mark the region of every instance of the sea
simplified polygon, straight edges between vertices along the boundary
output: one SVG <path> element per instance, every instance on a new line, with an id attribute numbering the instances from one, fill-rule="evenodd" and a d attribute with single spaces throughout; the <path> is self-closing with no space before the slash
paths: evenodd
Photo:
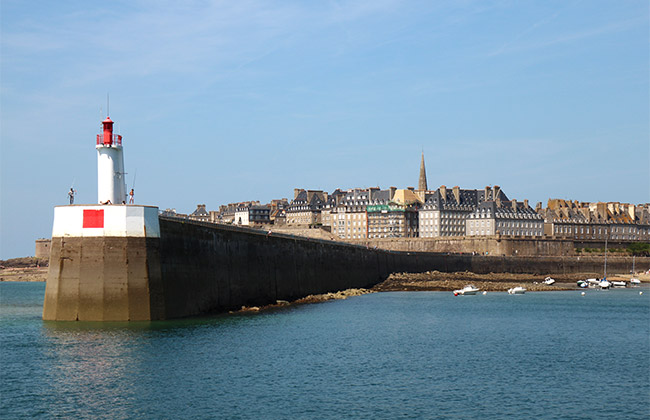
<path id="1" fill-rule="evenodd" d="M 0 418 L 5 419 L 646 419 L 650 418 L 650 287 L 609 290 L 538 292 L 512 296 L 505 293 L 455 297 L 449 292 L 388 292 L 254 313 L 220 315 L 171 321 L 122 323 L 44 322 L 41 318 L 45 283 L 0 283 Z"/>

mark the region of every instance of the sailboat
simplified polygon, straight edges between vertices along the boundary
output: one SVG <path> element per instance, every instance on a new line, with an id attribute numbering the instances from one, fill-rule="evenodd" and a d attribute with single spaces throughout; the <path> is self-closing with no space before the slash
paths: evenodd
<path id="1" fill-rule="evenodd" d="M 604 270 L 604 275 L 602 279 L 600 281 L 598 285 L 601 289 L 608 289 L 613 285 L 607 279 L 607 256 L 608 250 L 607 245 L 607 241 L 609 234 L 608 232 L 605 237 L 605 249 Z"/>
<path id="2" fill-rule="evenodd" d="M 635 270 L 635 257 L 633 254 L 633 259 L 632 276 L 630 280 L 630 284 L 636 286 L 640 285 L 641 283 L 639 279 L 635 277 L 634 277 L 636 273 Z"/>

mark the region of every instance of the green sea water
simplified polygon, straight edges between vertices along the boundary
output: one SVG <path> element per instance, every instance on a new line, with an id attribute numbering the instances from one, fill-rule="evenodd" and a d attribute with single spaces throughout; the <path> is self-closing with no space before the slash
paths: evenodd
<path id="1" fill-rule="evenodd" d="M 650 417 L 650 290 L 646 288 L 603 291 L 540 292 L 514 296 L 503 293 L 457 297 L 445 292 L 402 292 L 382 293 L 255 314 L 217 316 L 161 322 L 113 323 L 45 322 L 41 320 L 44 283 L 0 283 L 0 418 L 131 419 L 500 419 L 512 418 L 549 419 L 646 419 Z"/>

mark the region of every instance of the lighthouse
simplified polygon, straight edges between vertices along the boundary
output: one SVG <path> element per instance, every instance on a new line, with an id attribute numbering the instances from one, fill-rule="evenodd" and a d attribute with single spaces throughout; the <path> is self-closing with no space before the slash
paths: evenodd
<path id="1" fill-rule="evenodd" d="M 126 191 L 123 152 L 122 139 L 121 135 L 113 134 L 113 126 L 114 122 L 108 117 L 102 122 L 103 132 L 97 135 L 96 147 L 98 162 L 98 200 L 99 204 L 122 204 L 126 202 Z"/>

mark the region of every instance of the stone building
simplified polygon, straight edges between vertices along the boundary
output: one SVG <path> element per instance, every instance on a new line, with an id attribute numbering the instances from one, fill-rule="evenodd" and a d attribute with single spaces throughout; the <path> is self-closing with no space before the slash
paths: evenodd
<path id="1" fill-rule="evenodd" d="M 206 209 L 206 205 L 204 204 L 198 204 L 196 210 L 187 217 L 191 220 L 193 220 L 205 222 L 210 222 L 210 215 L 208 211 Z"/>
<path id="2" fill-rule="evenodd" d="M 413 238 L 418 237 L 418 213 L 417 204 L 400 204 L 393 202 L 387 204 L 367 205 L 367 224 L 368 228 L 367 235 L 368 238 Z"/>
<path id="3" fill-rule="evenodd" d="M 329 194 L 321 210 L 321 222 L 324 227 L 332 232 L 333 221 L 332 214 L 332 210 L 336 208 L 341 202 L 347 193 L 338 188 Z"/>
<path id="4" fill-rule="evenodd" d="M 270 206 L 253 205 L 247 204 L 237 208 L 235 214 L 234 223 L 237 225 L 247 226 L 262 225 L 267 225 L 271 223 L 270 216 Z"/>
<path id="5" fill-rule="evenodd" d="M 378 186 L 371 188 L 363 189 L 357 188 L 349 190 L 343 195 L 339 196 L 338 203 L 329 208 L 331 232 L 335 235 L 343 239 L 364 239 L 368 237 L 368 221 L 367 206 L 372 205 L 388 204 L 396 189 L 380 190 Z"/>
<path id="6" fill-rule="evenodd" d="M 35 241 L 35 258 L 42 259 L 49 259 L 50 255 L 51 239 L 40 238 Z"/>
<path id="7" fill-rule="evenodd" d="M 212 220 L 219 223 L 230 224 L 235 223 L 235 214 L 238 208 L 249 206 L 259 206 L 261 205 L 259 201 L 245 201 L 243 202 L 229 203 L 225 205 L 220 205 L 218 213 L 214 214 L 210 212 L 211 221 Z"/>
<path id="8" fill-rule="evenodd" d="M 321 224 L 321 210 L 327 200 L 327 193 L 320 190 L 314 190 L 294 189 L 294 200 L 289 204 L 285 211 L 287 225 L 296 225 L 311 226 Z"/>
<path id="9" fill-rule="evenodd" d="M 461 189 L 457 186 L 450 189 L 443 185 L 431 194 L 427 194 L 425 202 L 419 210 L 419 237 L 427 237 L 466 236 L 466 220 L 477 208 L 479 204 L 485 201 L 494 201 L 498 199 L 505 202 L 509 198 L 501 191 L 500 186 L 486 187 L 482 190 L 472 189 Z"/>
<path id="10" fill-rule="evenodd" d="M 493 200 L 481 202 L 474 211 L 470 213 L 466 220 L 466 236 L 491 236 L 495 235 L 525 237 L 539 237 L 543 236 L 544 230 L 544 218 L 528 205 L 528 200 L 519 203 L 515 200 L 502 202 L 499 198 L 495 201 Z"/>
<path id="11" fill-rule="evenodd" d="M 180 213 L 177 212 L 175 208 L 168 208 L 160 211 L 160 216 L 168 217 L 187 218 L 188 218 L 188 215 Z"/>
<path id="12" fill-rule="evenodd" d="M 547 236 L 558 238 L 586 240 L 646 241 L 650 240 L 650 214 L 648 210 L 650 205 L 644 204 L 636 206 L 631 204 L 615 202 L 603 202 L 589 203 L 557 199 L 548 199 L 547 208 L 538 210 L 544 219 L 544 231 Z"/>

